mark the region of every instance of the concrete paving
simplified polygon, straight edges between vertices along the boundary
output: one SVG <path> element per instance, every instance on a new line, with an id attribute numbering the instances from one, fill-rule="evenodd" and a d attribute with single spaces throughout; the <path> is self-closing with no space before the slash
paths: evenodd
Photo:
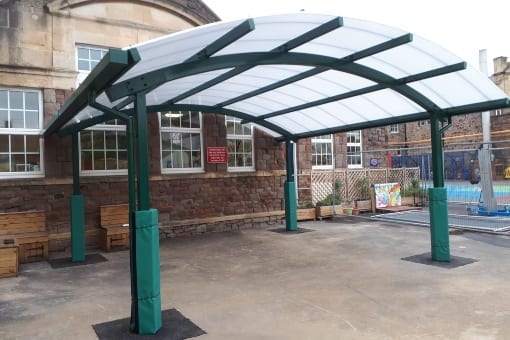
<path id="1" fill-rule="evenodd" d="M 450 235 L 452 255 L 475 259 L 474 263 L 452 269 L 448 269 L 401 260 L 405 257 L 430 252 L 430 238 L 428 228 L 387 222 L 343 219 L 343 220 L 300 223 L 300 227 L 312 229 L 316 231 L 291 235 L 276 233 L 260 229 L 214 234 L 191 238 L 161 240 L 161 288 L 163 309 L 175 308 L 207 333 L 196 339 L 504 339 L 510 339 L 510 236 L 465 233 Z M 91 325 L 128 317 L 130 308 L 129 252 L 101 253 L 108 261 L 85 266 L 53 269 L 45 262 L 23 265 L 18 278 L 0 279 L 0 339 L 97 339 Z"/>

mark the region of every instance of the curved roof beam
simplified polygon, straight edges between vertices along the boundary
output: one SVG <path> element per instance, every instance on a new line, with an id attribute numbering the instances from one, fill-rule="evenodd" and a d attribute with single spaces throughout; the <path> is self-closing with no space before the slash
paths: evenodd
<path id="1" fill-rule="evenodd" d="M 251 116 L 243 112 L 229 109 L 212 106 L 203 105 L 185 104 L 166 104 L 154 105 L 147 106 L 147 112 L 174 111 L 198 111 L 218 114 L 232 116 L 244 120 L 250 119 Z M 294 135 L 290 132 L 276 125 L 265 121 L 257 123 L 259 125 L 265 127 L 282 135 L 284 139 L 295 140 Z M 134 114 L 134 109 L 129 109 L 127 110 L 122 110 L 121 112 L 129 114 Z"/>
<path id="2" fill-rule="evenodd" d="M 392 88 L 396 86 L 401 86 L 411 82 L 417 81 L 462 70 L 467 66 L 465 62 L 461 62 L 459 63 L 450 65 L 410 76 L 400 78 L 394 80 L 394 84 L 392 85 L 388 83 L 382 85 L 381 83 L 334 96 L 329 97 L 277 111 L 254 118 L 251 122 L 257 122 L 261 120 L 281 115 L 295 111 L 301 110 L 337 101 L 373 92 L 388 88 Z"/>
<path id="3" fill-rule="evenodd" d="M 112 101 L 140 92 L 148 91 L 166 82 L 184 77 L 211 71 L 240 67 L 253 67 L 259 65 L 291 65 L 320 67 L 352 74 L 365 78 L 394 90 L 422 107 L 427 111 L 441 111 L 439 107 L 428 98 L 406 84 L 399 83 L 397 79 L 375 69 L 362 65 L 327 56 L 302 53 L 288 52 L 283 54 L 272 52 L 256 52 L 252 53 L 245 53 L 225 55 L 213 57 L 204 60 L 185 63 L 170 66 L 149 72 L 143 75 L 132 78 L 113 85 L 106 90 L 108 97 Z"/>
<path id="4" fill-rule="evenodd" d="M 339 126 L 301 134 L 295 134 L 278 126 L 276 126 L 265 120 L 254 122 L 254 123 L 274 131 L 282 135 L 282 137 L 276 140 L 288 140 L 297 141 L 298 139 L 331 133 L 344 132 L 368 128 L 373 127 L 377 127 L 389 124 L 388 119 L 381 119 L 379 120 L 372 120 L 369 122 L 365 122 Z M 237 117 L 248 123 L 250 116 L 242 112 L 214 106 L 189 104 L 160 104 L 146 107 L 148 112 L 169 111 L 199 111 L 231 116 Z M 399 117 L 393 117 L 390 123 L 400 123 L 417 121 L 418 120 L 429 119 L 429 113 L 425 111 L 413 114 Z M 132 109 L 130 110 L 123 110 L 122 112 L 126 113 L 127 112 L 132 113 Z"/>
<path id="5" fill-rule="evenodd" d="M 330 70 L 323 67 L 316 67 L 312 69 L 282 80 L 245 94 L 218 104 L 215 106 L 226 106 L 243 100 L 278 88 L 321 73 Z M 382 43 L 354 53 L 340 59 L 339 62 L 342 61 L 346 63 L 351 63 L 357 60 L 394 48 L 412 41 L 412 34 L 409 33 Z"/>

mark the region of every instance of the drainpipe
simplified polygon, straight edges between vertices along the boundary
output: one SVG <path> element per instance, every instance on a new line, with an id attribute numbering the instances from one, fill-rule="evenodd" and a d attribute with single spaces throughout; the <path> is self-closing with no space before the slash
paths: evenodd
<path id="1" fill-rule="evenodd" d="M 491 145 L 491 125 L 490 112 L 485 110 L 482 114 L 482 127 L 483 143 L 482 147 L 479 151 L 480 181 L 482 192 L 483 201 L 487 211 L 497 211 L 497 202 L 494 196 L 492 181 L 492 172 L 490 152 L 491 153 L 490 147 Z M 479 50 L 479 67 L 481 72 L 486 76 L 488 76 L 487 61 L 487 50 Z"/>

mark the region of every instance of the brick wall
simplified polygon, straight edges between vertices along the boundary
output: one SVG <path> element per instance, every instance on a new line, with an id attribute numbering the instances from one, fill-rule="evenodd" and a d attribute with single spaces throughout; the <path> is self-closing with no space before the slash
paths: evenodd
<path id="1" fill-rule="evenodd" d="M 284 209 L 283 184 L 285 180 L 285 173 L 260 172 L 248 175 L 228 175 L 212 178 L 211 174 L 203 174 L 190 177 L 183 176 L 165 179 L 158 178 L 151 180 L 151 206 L 159 210 L 159 218 L 161 227 L 182 219 L 200 219 L 211 217 L 279 211 Z M 44 210 L 47 216 L 47 231 L 51 234 L 59 234 L 69 232 L 69 224 L 70 197 L 72 193 L 72 184 L 70 179 L 54 180 L 42 180 L 15 180 L 0 182 L 0 212 L 11 212 L 33 210 Z M 87 230 L 96 231 L 99 225 L 99 206 L 128 202 L 127 178 L 122 176 L 95 178 L 82 178 L 80 188 L 85 200 L 85 224 Z M 50 251 L 68 250 L 69 240 L 50 241 Z M 89 237 L 87 247 L 93 248 L 98 245 L 96 237 Z"/>
<path id="2" fill-rule="evenodd" d="M 152 206 L 160 211 L 159 217 L 161 226 L 180 220 L 189 219 L 199 219 L 222 216 L 278 211 L 284 210 L 283 184 L 285 180 L 285 165 L 284 144 L 278 143 L 270 136 L 256 130 L 254 138 L 256 171 L 235 173 L 228 172 L 226 164 L 204 164 L 205 172 L 197 174 L 161 174 L 159 131 L 159 122 L 156 114 L 149 114 L 148 119 Z M 45 138 L 44 149 L 45 178 L 33 179 L 12 179 L 0 181 L 0 212 L 9 212 L 33 210 L 44 210 L 47 215 L 47 231 L 51 234 L 60 234 L 69 232 L 69 202 L 72 191 L 72 163 L 71 138 L 53 135 Z M 99 224 L 99 207 L 103 205 L 115 204 L 128 202 L 127 176 L 82 176 L 80 189 L 85 199 L 85 223 L 87 231 L 87 247 L 93 248 L 98 245 L 97 233 Z M 203 114 L 203 146 L 204 150 L 209 146 L 226 146 L 226 129 L 223 115 Z M 169 231 L 165 236 L 187 235 L 212 230 L 231 230 L 241 228 L 242 220 L 249 220 L 248 225 L 254 226 L 249 216 L 237 221 L 229 222 L 228 228 L 217 221 L 204 229 L 201 225 L 187 226 L 184 231 Z M 46 88 L 44 92 L 45 121 L 58 110 L 71 92 Z M 50 251 L 69 251 L 69 240 L 65 237 L 58 237 L 50 242 Z M 199 229 L 190 232 L 194 227 Z"/>

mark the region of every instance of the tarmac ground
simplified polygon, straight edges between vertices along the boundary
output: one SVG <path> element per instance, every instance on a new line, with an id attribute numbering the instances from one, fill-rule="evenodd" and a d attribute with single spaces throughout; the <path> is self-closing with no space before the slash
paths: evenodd
<path id="1" fill-rule="evenodd" d="M 391 221 L 387 222 L 351 217 L 322 221 L 300 222 L 299 227 L 312 231 L 294 234 L 273 232 L 268 229 L 250 229 L 185 238 L 161 240 L 161 289 L 162 309 L 176 311 L 203 331 L 196 339 L 442 339 L 510 339 L 510 236 L 457 231 L 450 235 L 450 248 L 454 261 L 447 265 L 429 261 L 430 235 L 428 228 Z M 107 260 L 81 266 L 53 268 L 48 262 L 21 265 L 19 277 L 0 279 L 0 339 L 98 339 L 94 325 L 129 317 L 131 300 L 128 250 L 100 254 Z"/>

